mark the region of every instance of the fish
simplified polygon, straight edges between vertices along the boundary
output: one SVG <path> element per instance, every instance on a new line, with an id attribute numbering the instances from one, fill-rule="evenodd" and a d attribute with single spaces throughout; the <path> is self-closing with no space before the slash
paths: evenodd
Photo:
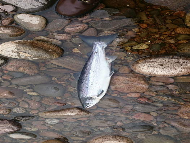
<path id="1" fill-rule="evenodd" d="M 106 56 L 105 52 L 105 48 L 117 37 L 117 33 L 112 35 L 102 36 L 97 37 L 95 36 L 87 36 L 81 35 L 79 36 L 85 43 L 93 48 L 91 53 L 82 70 L 78 80 L 77 87 L 77 88 L 79 99 L 84 109 L 85 108 L 89 108 L 93 106 L 99 102 L 101 98 L 105 95 L 109 86 L 110 80 L 114 72 L 111 68 L 111 63 L 118 57 L 116 56 Z"/>

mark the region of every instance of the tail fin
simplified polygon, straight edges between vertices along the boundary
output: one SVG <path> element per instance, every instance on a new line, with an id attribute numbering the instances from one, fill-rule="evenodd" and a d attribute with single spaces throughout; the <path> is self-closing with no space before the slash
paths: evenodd
<path id="1" fill-rule="evenodd" d="M 106 45 L 108 45 L 119 35 L 115 34 L 112 34 L 114 35 L 100 36 L 99 37 L 93 36 L 89 36 L 79 35 L 80 38 L 88 45 L 92 47 L 93 47 L 93 43 L 96 42 L 105 42 Z"/>

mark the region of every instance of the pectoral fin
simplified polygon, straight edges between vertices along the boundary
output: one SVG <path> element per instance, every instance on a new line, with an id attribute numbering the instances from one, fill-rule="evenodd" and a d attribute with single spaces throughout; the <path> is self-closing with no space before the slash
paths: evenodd
<path id="1" fill-rule="evenodd" d="M 106 56 L 106 59 L 108 63 L 110 63 L 114 61 L 117 57 L 118 56 Z"/>
<path id="2" fill-rule="evenodd" d="M 96 96 L 99 97 L 104 93 L 104 90 L 101 90 L 99 94 Z"/>

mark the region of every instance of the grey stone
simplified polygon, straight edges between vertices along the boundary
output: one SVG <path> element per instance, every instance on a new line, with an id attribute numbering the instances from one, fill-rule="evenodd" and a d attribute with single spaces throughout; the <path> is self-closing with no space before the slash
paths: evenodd
<path id="1" fill-rule="evenodd" d="M 91 17 L 100 18 L 108 18 L 110 16 L 107 11 L 103 10 L 97 10 L 91 14 Z"/>
<path id="2" fill-rule="evenodd" d="M 51 96 L 55 97 L 59 96 L 63 96 L 65 92 L 65 90 L 63 86 L 58 84 L 40 84 L 35 86 L 34 85 L 34 90 L 40 94 L 46 96 Z"/>
<path id="3" fill-rule="evenodd" d="M 36 75 L 34 76 L 30 76 L 26 77 L 16 78 L 11 81 L 13 83 L 11 84 L 24 85 L 37 84 L 46 83 L 50 81 L 51 79 L 49 77 L 40 75 Z"/>

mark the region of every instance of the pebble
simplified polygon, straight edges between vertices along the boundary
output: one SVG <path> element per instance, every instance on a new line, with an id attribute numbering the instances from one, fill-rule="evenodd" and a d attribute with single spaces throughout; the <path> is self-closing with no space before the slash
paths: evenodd
<path id="1" fill-rule="evenodd" d="M 48 124 L 53 125 L 59 123 L 59 120 L 57 119 L 47 119 L 44 121 Z"/>
<path id="2" fill-rule="evenodd" d="M 188 103 L 183 105 L 182 105 L 180 109 L 178 110 L 178 114 L 181 118 L 190 119 L 190 104 Z"/>
<path id="3" fill-rule="evenodd" d="M 0 108 L 0 114 L 2 115 L 6 115 L 10 113 L 11 111 L 11 109 L 4 108 Z"/>
<path id="4" fill-rule="evenodd" d="M 89 28 L 83 32 L 82 35 L 89 36 L 97 36 L 97 34 L 98 34 L 96 29 L 94 28 Z"/>
<path id="5" fill-rule="evenodd" d="M 137 113 L 135 114 L 131 117 L 137 120 L 148 121 L 150 121 L 154 119 L 154 117 L 149 114 L 143 113 Z"/>
<path id="6" fill-rule="evenodd" d="M 16 139 L 30 139 L 38 137 L 36 135 L 32 133 L 22 132 L 17 132 L 15 133 L 11 133 L 7 135 L 10 137 Z"/>
<path id="7" fill-rule="evenodd" d="M 107 11 L 103 10 L 97 10 L 93 12 L 93 14 L 92 12 L 90 16 L 94 18 L 109 18 L 110 15 L 109 15 Z"/>
<path id="8" fill-rule="evenodd" d="M 14 21 L 14 19 L 10 17 L 6 17 L 8 18 L 3 19 L 1 22 L 3 26 L 6 26 L 12 24 Z"/>
<path id="9" fill-rule="evenodd" d="M 153 81 L 163 82 L 167 84 L 174 83 L 174 79 L 173 78 L 165 77 L 151 77 L 150 80 Z"/>
<path id="10" fill-rule="evenodd" d="M 144 124 L 140 125 L 141 124 L 137 125 L 135 125 L 128 123 L 130 124 L 126 124 L 125 127 L 125 131 L 128 132 L 140 132 L 153 131 L 154 127 L 150 125 L 142 125 Z"/>
<path id="11" fill-rule="evenodd" d="M 16 98 L 14 93 L 10 91 L 6 90 L 0 89 L 1 94 L 0 92 L 0 98 Z"/>
<path id="12" fill-rule="evenodd" d="M 190 27 L 190 13 L 187 13 L 185 17 L 185 24 Z"/>
<path id="13" fill-rule="evenodd" d="M 0 119 L 0 134 L 13 132 L 16 131 L 20 130 L 22 128 L 21 124 L 12 120 L 2 119 Z"/>
<path id="14" fill-rule="evenodd" d="M 47 26 L 45 30 L 52 32 L 60 31 L 61 30 L 67 25 L 70 23 L 70 20 L 62 19 L 56 19 L 52 21 L 47 25 Z"/>
<path id="15" fill-rule="evenodd" d="M 27 12 L 35 12 L 43 10 L 51 6 L 53 6 L 51 5 L 55 2 L 52 0 L 47 0 L 43 2 L 42 1 L 30 0 L 0 0 L 9 4 L 11 4 L 22 9 L 22 11 Z"/>
<path id="16" fill-rule="evenodd" d="M 139 104 L 135 105 L 134 106 L 134 110 L 135 110 L 139 112 L 152 112 L 158 110 L 158 107 L 153 106 L 149 105 Z"/>
<path id="17" fill-rule="evenodd" d="M 101 136 L 95 137 L 89 141 L 86 142 L 89 143 L 115 143 L 119 142 L 124 143 L 135 143 L 129 138 L 124 136 L 114 135 L 105 135 Z"/>
<path id="18" fill-rule="evenodd" d="M 77 117 L 86 116 L 90 114 L 90 112 L 81 108 L 75 107 L 73 108 L 69 108 L 58 110 L 49 111 L 41 112 L 39 114 L 40 117 L 49 118 L 65 118 L 70 117 L 74 118 Z"/>
<path id="19" fill-rule="evenodd" d="M 54 39 L 52 39 L 47 37 L 41 36 L 37 36 L 39 37 L 35 37 L 33 40 L 41 41 L 46 42 L 48 42 L 52 44 L 59 45 L 59 46 L 63 43 L 61 41 Z"/>
<path id="20" fill-rule="evenodd" d="M 66 141 L 61 141 L 56 139 L 52 139 L 52 140 L 43 141 L 42 143 L 70 143 Z"/>
<path id="21" fill-rule="evenodd" d="M 143 76 L 132 74 L 126 74 L 125 76 L 121 75 L 114 75 L 112 78 L 111 82 L 110 86 L 111 84 L 111 89 L 114 90 L 121 92 L 127 93 L 134 92 L 144 92 L 148 89 L 148 85 L 145 81 L 143 77 Z"/>
<path id="22" fill-rule="evenodd" d="M 168 143 L 179 143 L 179 142 L 172 138 L 173 137 L 162 135 L 146 135 L 142 142 L 143 143 L 161 143 L 159 142 Z"/>
<path id="23" fill-rule="evenodd" d="M 190 82 L 190 76 L 177 76 L 179 77 L 174 77 L 174 81 L 177 82 L 183 83 Z"/>
<path id="24" fill-rule="evenodd" d="M 33 76 L 29 76 L 25 77 L 15 78 L 11 80 L 12 84 L 20 85 L 24 85 L 37 84 L 47 83 L 51 80 L 48 76 L 42 75 L 35 75 Z"/>
<path id="25" fill-rule="evenodd" d="M 54 38 L 60 40 L 69 40 L 73 37 L 71 35 L 67 34 L 61 34 L 53 33 Z"/>
<path id="26" fill-rule="evenodd" d="M 46 26 L 46 19 L 43 17 L 38 15 L 24 14 L 18 14 L 14 16 L 14 19 L 18 24 L 31 31 L 39 31 L 43 30 Z"/>
<path id="27" fill-rule="evenodd" d="M 118 107 L 116 108 L 120 107 L 120 102 L 117 100 L 113 98 L 104 98 L 98 103 L 98 107 L 105 108 L 111 108 Z"/>
<path id="28" fill-rule="evenodd" d="M 161 128 L 160 131 L 161 134 L 170 136 L 174 136 L 180 133 L 174 128 L 172 127 L 163 127 L 165 128 Z"/>
<path id="29" fill-rule="evenodd" d="M 140 44 L 139 44 L 135 46 L 131 47 L 134 49 L 146 49 L 150 47 L 146 44 L 142 43 Z"/>
<path id="30" fill-rule="evenodd" d="M 74 33 L 81 32 L 87 29 L 88 27 L 88 25 L 87 24 L 75 22 L 76 23 L 72 23 L 67 26 L 66 26 L 64 30 L 66 31 L 64 32 L 70 33 Z"/>
<path id="31" fill-rule="evenodd" d="M 133 21 L 131 20 L 133 19 L 127 18 L 129 19 L 115 20 L 108 20 L 96 21 L 92 21 L 88 23 L 98 30 L 113 30 L 124 27 L 125 26 L 133 26 L 135 25 Z"/>
<path id="32" fill-rule="evenodd" d="M 175 32 L 178 34 L 190 34 L 190 28 L 183 28 L 179 27 L 175 29 Z"/>
<path id="33" fill-rule="evenodd" d="M 34 63 L 30 61 L 25 60 L 11 59 L 13 60 L 9 60 L 8 65 L 7 63 L 4 67 L 3 65 L 3 69 L 5 70 L 17 72 L 21 72 L 31 75 L 37 74 L 39 72 L 38 70 L 38 66 Z"/>
<path id="34" fill-rule="evenodd" d="M 25 113 L 26 112 L 25 108 L 19 107 L 15 107 L 17 108 L 13 108 L 12 111 L 16 113 Z"/>
<path id="35" fill-rule="evenodd" d="M 46 83 L 48 84 L 41 84 L 34 86 L 34 91 L 35 91 L 41 95 L 46 96 L 50 96 L 54 97 L 63 96 L 65 92 L 65 89 L 62 85 L 58 84 L 50 84 Z"/>
<path id="36" fill-rule="evenodd" d="M 49 61 L 52 63 L 59 66 L 75 71 L 81 71 L 85 63 L 85 60 L 79 57 L 73 55 L 71 56 L 66 56 L 53 60 Z"/>
<path id="37" fill-rule="evenodd" d="M 13 120 L 16 120 L 20 122 L 22 122 L 30 120 L 36 118 L 33 116 L 17 116 L 13 118 L 15 119 Z"/>
<path id="38" fill-rule="evenodd" d="M 189 120 L 182 119 L 174 120 L 176 119 L 172 120 L 168 119 L 170 120 L 165 120 L 165 122 L 175 127 L 180 131 L 182 132 L 186 132 L 189 133 L 190 131 L 190 124 Z"/>
<path id="39" fill-rule="evenodd" d="M 6 57 L 8 57 L 20 59 L 37 60 L 48 59 L 52 59 L 60 57 L 63 53 L 63 49 L 55 45 L 45 42 L 33 40 L 18 40 L 14 41 L 11 41 L 0 44 L 0 54 Z"/>
<path id="40" fill-rule="evenodd" d="M 10 12 L 14 11 L 16 8 L 14 6 L 10 5 L 0 5 L 0 12 L 4 12 L 5 11 L 9 13 Z"/>

